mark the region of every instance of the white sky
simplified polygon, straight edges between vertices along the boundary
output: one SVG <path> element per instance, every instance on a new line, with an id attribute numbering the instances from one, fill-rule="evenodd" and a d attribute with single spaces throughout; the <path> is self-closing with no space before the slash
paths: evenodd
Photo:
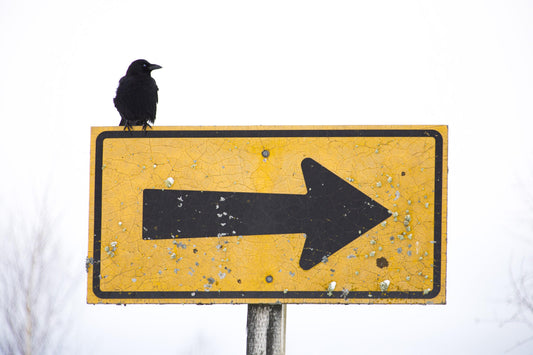
<path id="1" fill-rule="evenodd" d="M 448 305 L 444 306 L 348 306 L 288 305 L 287 354 L 361 353 L 460 354 L 500 354 L 531 334 L 533 330 L 519 325 L 500 325 L 510 312 L 504 303 L 512 293 L 509 272 L 511 265 L 532 261 L 531 210 L 526 208 L 526 194 L 532 191 L 530 131 L 533 108 L 533 5 L 527 1 L 268 1 L 89 1 L 5 1 L 0 2 L 0 115 L 2 119 L 0 197 L 0 211 L 25 210 L 45 188 L 63 222 L 66 250 L 75 259 L 80 287 L 75 296 L 77 346 L 87 354 L 141 353 L 176 354 L 197 353 L 244 354 L 246 333 L 246 306 L 86 306 L 85 298 L 89 181 L 90 127 L 118 125 L 119 117 L 112 102 L 118 81 L 131 61 L 142 57 L 164 67 L 153 74 L 161 91 L 156 125 L 212 125 L 449 124 Z M 514 354 L 533 354 L 533 341 L 510 352 Z"/>

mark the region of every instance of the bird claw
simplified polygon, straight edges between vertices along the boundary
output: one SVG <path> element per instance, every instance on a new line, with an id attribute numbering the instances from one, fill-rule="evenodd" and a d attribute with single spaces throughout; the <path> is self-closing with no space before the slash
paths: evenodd
<path id="1" fill-rule="evenodd" d="M 134 130 L 133 125 L 134 124 L 137 123 L 141 123 L 139 122 L 131 121 L 126 121 L 125 125 L 124 126 L 124 131 L 132 131 Z M 144 124 L 143 122 L 142 129 L 144 131 L 146 131 L 147 127 L 153 128 L 152 127 L 152 126 L 146 122 Z M 134 123 L 132 124 L 132 122 Z"/>
<path id="2" fill-rule="evenodd" d="M 133 129 L 133 127 L 129 121 L 126 121 L 124 129 L 124 131 L 132 131 Z"/>

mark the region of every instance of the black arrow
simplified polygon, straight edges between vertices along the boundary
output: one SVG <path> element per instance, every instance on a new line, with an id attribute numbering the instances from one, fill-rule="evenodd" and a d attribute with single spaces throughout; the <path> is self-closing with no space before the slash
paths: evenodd
<path id="1" fill-rule="evenodd" d="M 143 239 L 197 238 L 239 235 L 252 235 L 306 233 L 306 238 L 300 258 L 300 267 L 305 270 L 310 269 L 369 230 L 388 218 L 390 214 L 387 209 L 312 159 L 306 158 L 300 163 L 308 192 L 304 195 L 210 191 L 170 190 L 145 189 L 143 193 Z"/>

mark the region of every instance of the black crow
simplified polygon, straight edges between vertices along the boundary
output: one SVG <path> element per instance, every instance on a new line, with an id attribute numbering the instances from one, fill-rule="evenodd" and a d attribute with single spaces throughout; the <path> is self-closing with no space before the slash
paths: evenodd
<path id="1" fill-rule="evenodd" d="M 118 111 L 121 117 L 120 126 L 125 126 L 124 130 L 131 130 L 133 125 L 142 125 L 144 130 L 150 126 L 149 122 L 154 123 L 156 116 L 156 108 L 158 100 L 158 88 L 155 81 L 151 76 L 151 70 L 163 68 L 156 64 L 152 64 L 142 58 L 131 63 L 127 71 L 125 76 L 120 79 L 114 100 L 114 104 Z"/>

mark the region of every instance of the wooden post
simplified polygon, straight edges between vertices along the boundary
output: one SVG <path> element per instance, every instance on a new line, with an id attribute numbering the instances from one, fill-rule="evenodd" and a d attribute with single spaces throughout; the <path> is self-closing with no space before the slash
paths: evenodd
<path id="1" fill-rule="evenodd" d="M 285 355 L 285 339 L 286 317 L 286 305 L 248 304 L 247 329 L 247 355 Z"/>

